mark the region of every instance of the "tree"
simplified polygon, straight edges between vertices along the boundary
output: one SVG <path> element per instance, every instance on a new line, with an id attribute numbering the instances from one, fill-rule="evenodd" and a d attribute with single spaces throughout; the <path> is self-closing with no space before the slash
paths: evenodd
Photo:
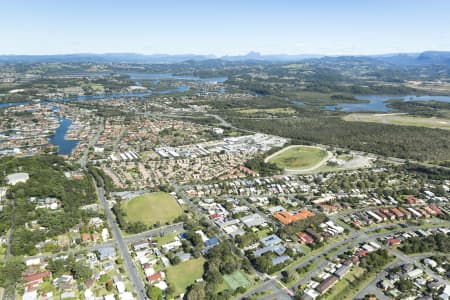
<path id="1" fill-rule="evenodd" d="M 191 285 L 185 297 L 186 300 L 201 300 L 206 299 L 205 286 L 205 285 L 201 283 L 197 283 L 192 285 Z"/>
<path id="2" fill-rule="evenodd" d="M 80 279 L 78 280 L 84 281 L 92 277 L 92 269 L 85 265 L 84 263 L 80 262 L 76 262 L 73 267 L 72 269 L 72 273 L 73 273 L 75 279 Z"/>
<path id="3" fill-rule="evenodd" d="M 50 259 L 48 263 L 47 268 L 52 274 L 54 277 L 58 277 L 64 274 L 65 271 L 64 260 L 60 259 L 56 260 Z"/>
<path id="4" fill-rule="evenodd" d="M 401 292 L 406 293 L 413 290 L 414 286 L 414 283 L 409 279 L 400 279 L 396 284 L 397 287 Z"/>
<path id="5" fill-rule="evenodd" d="M 147 288 L 147 295 L 150 299 L 155 300 L 161 300 L 163 299 L 163 295 L 161 289 L 157 288 L 159 287 L 152 286 Z"/>
<path id="6" fill-rule="evenodd" d="M 216 270 L 212 270 L 208 272 L 207 272 L 205 276 L 205 280 L 209 283 L 214 284 L 212 285 L 217 285 L 223 282 L 223 278 L 220 272 Z"/>
<path id="7" fill-rule="evenodd" d="M 21 277 L 22 273 L 25 269 L 25 265 L 20 258 L 17 258 L 13 257 L 15 258 L 10 258 L 6 261 L 4 265 L 0 263 L 0 285 L 4 287 L 9 290 L 11 288 L 18 282 L 20 282 Z"/>

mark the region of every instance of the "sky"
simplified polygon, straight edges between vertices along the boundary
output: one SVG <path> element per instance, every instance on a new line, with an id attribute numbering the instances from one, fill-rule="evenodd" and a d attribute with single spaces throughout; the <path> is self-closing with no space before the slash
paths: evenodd
<path id="1" fill-rule="evenodd" d="M 0 0 L 0 54 L 46 54 L 131 52 L 140 53 L 239 55 L 254 51 L 264 54 L 322 54 L 331 55 L 374 54 L 408 52 L 420 52 L 426 50 L 450 50 L 450 1 L 446 0 L 233 0 L 163 0 L 159 1 L 147 0 Z"/>

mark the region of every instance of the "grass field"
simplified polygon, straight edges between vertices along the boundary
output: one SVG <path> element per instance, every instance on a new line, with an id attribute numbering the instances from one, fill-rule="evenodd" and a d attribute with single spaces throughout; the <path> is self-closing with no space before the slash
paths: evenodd
<path id="1" fill-rule="evenodd" d="M 206 259 L 202 258 L 198 258 L 196 259 L 192 259 L 188 261 L 180 263 L 174 266 L 167 268 L 166 273 L 168 281 L 175 290 L 175 296 L 185 292 L 187 287 L 188 287 L 197 279 L 201 278 L 203 274 L 203 265 Z"/>
<path id="2" fill-rule="evenodd" d="M 122 206 L 126 214 L 126 220 L 129 222 L 136 222 L 140 221 L 147 225 L 152 225 L 158 222 L 162 224 L 173 221 L 174 219 L 182 214 L 182 209 L 171 195 L 163 192 L 158 192 L 154 193 L 149 193 L 134 198 L 123 203 Z"/>
<path id="3" fill-rule="evenodd" d="M 317 165 L 324 160 L 327 156 L 327 152 L 324 150 L 316 147 L 304 146 L 291 146 L 282 150 L 273 156 L 269 158 L 269 162 L 274 163 L 278 166 L 285 169 L 294 170 L 310 169 Z"/>
<path id="4" fill-rule="evenodd" d="M 267 109 L 243 109 L 237 110 L 239 113 L 248 114 L 264 113 L 275 114 L 294 114 L 296 111 L 294 109 L 290 108 L 269 108 Z"/>
<path id="5" fill-rule="evenodd" d="M 245 275 L 240 271 L 235 271 L 234 273 L 225 275 L 223 276 L 224 280 L 226 283 L 230 288 L 230 289 L 234 290 L 242 286 L 243 287 L 248 287 L 250 284 Z"/>
<path id="6" fill-rule="evenodd" d="M 419 117 L 403 114 L 380 114 L 358 113 L 355 113 L 347 115 L 342 118 L 346 121 L 367 122 L 387 124 L 406 126 L 412 126 L 433 128 L 437 128 L 450 130 L 450 119 L 439 118 Z"/>

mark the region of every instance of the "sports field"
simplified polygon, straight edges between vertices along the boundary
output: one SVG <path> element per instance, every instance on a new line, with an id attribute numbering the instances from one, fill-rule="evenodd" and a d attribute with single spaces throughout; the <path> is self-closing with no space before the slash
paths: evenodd
<path id="1" fill-rule="evenodd" d="M 250 284 L 246 277 L 245 276 L 241 271 L 236 271 L 231 274 L 224 275 L 223 278 L 226 283 L 230 288 L 231 290 L 235 290 L 240 287 L 248 287 Z"/>
<path id="2" fill-rule="evenodd" d="M 387 124 L 407 126 L 412 126 L 433 128 L 437 128 L 450 130 L 450 121 L 449 119 L 430 117 L 423 117 L 413 116 L 400 113 L 382 114 L 358 113 L 355 113 L 347 115 L 342 118 L 346 121 L 367 122 Z"/>
<path id="3" fill-rule="evenodd" d="M 328 155 L 327 151 L 323 149 L 317 147 L 307 146 L 289 146 L 276 153 L 268 158 L 268 162 L 274 163 L 278 166 L 287 170 L 307 170 L 315 167 L 319 165 L 327 159 Z"/>
<path id="4" fill-rule="evenodd" d="M 158 222 L 162 224 L 173 221 L 174 219 L 182 214 L 182 210 L 172 195 L 162 192 L 156 192 L 154 193 L 148 193 L 134 198 L 123 203 L 122 207 L 126 214 L 125 219 L 129 222 L 142 222 L 147 225 L 152 225 Z"/>
<path id="5" fill-rule="evenodd" d="M 203 274 L 204 267 L 203 267 L 205 260 L 204 258 L 198 258 L 196 259 L 192 259 L 188 261 L 180 263 L 174 266 L 167 268 L 166 273 L 168 281 L 175 291 L 175 296 L 185 292 L 187 287 L 191 285 L 197 279 L 202 278 Z"/>

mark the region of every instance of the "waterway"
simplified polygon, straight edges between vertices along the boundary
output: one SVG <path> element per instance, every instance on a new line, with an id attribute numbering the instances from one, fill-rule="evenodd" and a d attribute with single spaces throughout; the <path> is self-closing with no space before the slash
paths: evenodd
<path id="1" fill-rule="evenodd" d="M 49 139 L 50 144 L 54 145 L 58 147 L 58 154 L 63 155 L 69 155 L 78 144 L 80 142 L 77 140 L 69 140 L 65 139 L 66 134 L 68 131 L 72 122 L 72 120 L 67 118 L 60 118 L 60 125 L 55 131 L 54 135 L 52 135 Z"/>

